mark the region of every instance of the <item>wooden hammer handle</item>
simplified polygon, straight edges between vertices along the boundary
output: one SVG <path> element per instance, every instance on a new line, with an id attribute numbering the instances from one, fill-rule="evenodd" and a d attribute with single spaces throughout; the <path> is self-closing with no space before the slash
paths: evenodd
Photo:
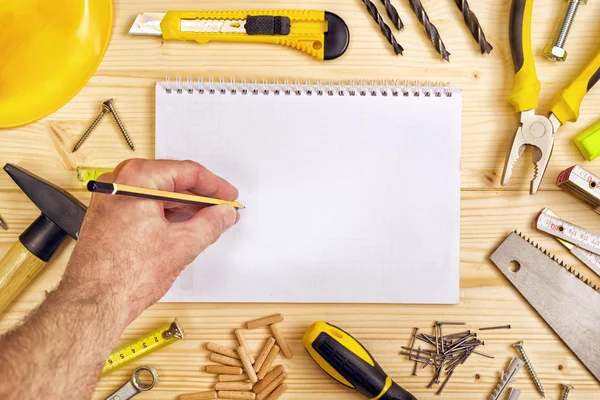
<path id="1" fill-rule="evenodd" d="M 2 313 L 18 295 L 42 269 L 46 263 L 34 255 L 18 240 L 9 250 L 8 252 L 0 262 L 0 313 Z"/>

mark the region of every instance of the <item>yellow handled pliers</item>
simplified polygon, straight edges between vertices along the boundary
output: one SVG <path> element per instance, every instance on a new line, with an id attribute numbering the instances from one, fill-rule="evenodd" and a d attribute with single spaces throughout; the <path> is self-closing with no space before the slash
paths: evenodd
<path id="1" fill-rule="evenodd" d="M 511 177 L 514 165 L 528 145 L 533 147 L 534 176 L 530 188 L 530 193 L 535 194 L 538 190 L 547 167 L 552 151 L 554 143 L 554 135 L 561 126 L 567 122 L 574 122 L 578 120 L 581 104 L 586 94 L 600 79 L 600 50 L 574 81 L 555 97 L 549 117 L 536 113 L 541 86 L 535 67 L 531 42 L 531 28 L 533 4 L 534 0 L 513 0 L 511 9 L 510 22 L 510 40 L 512 56 L 516 74 L 514 85 L 509 101 L 521 115 L 520 125 L 515 134 L 511 148 L 506 161 L 501 184 L 506 185 Z"/>

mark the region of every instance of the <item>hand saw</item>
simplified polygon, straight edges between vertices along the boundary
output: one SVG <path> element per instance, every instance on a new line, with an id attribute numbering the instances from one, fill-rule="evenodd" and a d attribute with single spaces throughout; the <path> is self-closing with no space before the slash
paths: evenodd
<path id="1" fill-rule="evenodd" d="M 492 261 L 590 371 L 600 382 L 600 344 L 597 340 L 600 335 L 600 292 L 598 288 L 553 255 L 525 236 L 515 231 L 509 235 L 490 257 Z"/>
<path id="2" fill-rule="evenodd" d="M 596 244 L 600 237 L 595 233 L 576 226 L 560 219 L 557 215 L 547 208 L 544 208 L 537 219 L 536 224 L 537 229 L 553 236 L 562 244 L 569 249 L 572 254 L 590 268 L 600 277 L 600 255 L 596 252 L 590 251 L 580 247 L 582 242 L 586 239 L 592 238 L 591 242 Z"/>
<path id="3" fill-rule="evenodd" d="M 241 11 L 172 11 L 165 13 L 143 13 L 138 15 L 129 32 L 133 35 L 144 35 L 161 36 L 166 40 L 189 40 L 204 44 L 212 41 L 266 43 L 279 44 L 300 50 L 320 60 L 332 60 L 341 56 L 348 48 L 350 35 L 348 27 L 344 20 L 335 14 L 326 11 L 308 10 L 245 10 Z"/>

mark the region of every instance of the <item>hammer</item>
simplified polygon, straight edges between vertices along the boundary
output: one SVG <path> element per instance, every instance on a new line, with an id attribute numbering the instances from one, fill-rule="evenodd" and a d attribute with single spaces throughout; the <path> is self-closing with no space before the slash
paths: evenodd
<path id="1" fill-rule="evenodd" d="M 41 214 L 20 236 L 18 241 L 11 248 L 0 262 L 0 314 L 41 270 L 49 260 L 67 235 L 77 240 L 87 207 L 64 190 L 48 182 L 24 169 L 12 164 L 5 164 L 4 169 L 7 173 L 40 210 Z"/>

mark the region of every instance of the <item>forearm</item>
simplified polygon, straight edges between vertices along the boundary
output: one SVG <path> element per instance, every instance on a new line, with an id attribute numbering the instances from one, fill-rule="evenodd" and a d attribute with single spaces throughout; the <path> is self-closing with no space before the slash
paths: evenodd
<path id="1" fill-rule="evenodd" d="M 126 308 L 119 300 L 119 295 L 111 292 L 111 288 L 100 287 L 94 282 L 76 285 L 64 281 L 29 318 L 23 325 L 0 338 L 0 399 L 31 399 L 35 398 L 54 399 L 72 398 L 77 399 L 89 399 L 99 377 L 103 365 L 111 349 L 129 322 Z"/>

